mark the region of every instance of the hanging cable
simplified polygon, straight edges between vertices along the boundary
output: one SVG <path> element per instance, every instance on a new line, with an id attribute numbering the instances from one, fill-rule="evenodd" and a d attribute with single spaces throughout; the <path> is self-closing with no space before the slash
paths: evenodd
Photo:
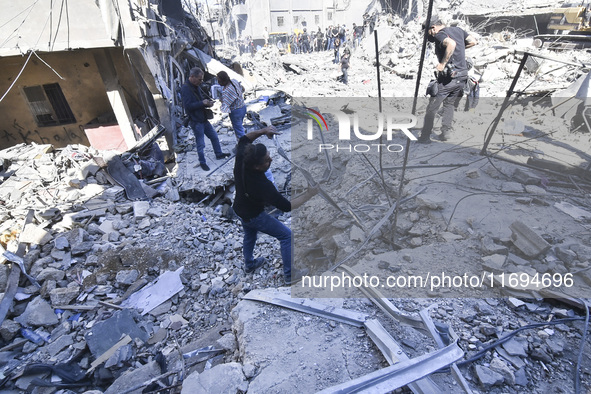
<path id="1" fill-rule="evenodd" d="M 53 41 L 50 46 L 50 50 L 54 51 L 53 50 L 55 46 L 55 43 L 57 40 L 58 33 L 61 25 L 62 16 L 64 7 L 64 0 L 62 0 L 58 21 L 56 28 L 55 34 L 53 38 Z M 50 28 L 50 38 L 52 33 Z"/>
<path id="2" fill-rule="evenodd" d="M 22 26 L 26 21 L 28 18 L 34 7 L 39 1 L 40 0 L 36 0 L 33 4 L 26 8 L 11 19 L 2 25 L 1 24 L 0 29 L 18 17 L 19 15 L 28 10 L 29 11 L 22 21 L 19 25 L 19 26 L 14 29 L 0 45 L 0 46 L 4 47 L 4 46 L 13 36 Z"/>
<path id="3" fill-rule="evenodd" d="M 15 84 L 21 75 L 28 63 L 33 53 L 33 51 L 31 51 L 24 64 L 17 76 L 12 83 L 8 89 L 0 99 L 0 102 L 3 102 L 2 101 L 6 96 Z"/>
<path id="4" fill-rule="evenodd" d="M 53 30 L 53 17 L 52 19 L 53 13 L 53 0 L 50 0 L 49 23 L 50 21 L 49 32 L 48 49 L 52 48 L 51 47 L 52 36 Z"/>
<path id="5" fill-rule="evenodd" d="M 67 49 L 70 49 L 70 30 L 69 15 L 68 0 L 66 0 L 66 12 L 67 30 Z"/>
<path id="6" fill-rule="evenodd" d="M 60 79 L 65 80 L 59 73 L 46 62 L 34 51 L 32 51 L 33 54 L 50 69 L 57 75 Z"/>

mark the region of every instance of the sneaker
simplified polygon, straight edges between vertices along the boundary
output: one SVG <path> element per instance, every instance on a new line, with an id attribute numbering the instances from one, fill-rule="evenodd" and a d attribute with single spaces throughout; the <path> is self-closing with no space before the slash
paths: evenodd
<path id="1" fill-rule="evenodd" d="M 246 265 L 245 263 L 245 272 L 248 274 L 252 273 L 258 268 L 264 265 L 265 261 L 266 261 L 265 258 L 261 257 L 258 258 L 257 257 L 251 265 Z"/>
<path id="2" fill-rule="evenodd" d="M 223 159 L 224 159 L 231 156 L 231 154 L 229 153 L 222 153 L 218 155 L 216 155 L 216 159 L 220 160 Z"/>
<path id="3" fill-rule="evenodd" d="M 210 171 L 210 167 L 205 163 L 201 163 L 200 166 L 204 171 Z"/>
<path id="4" fill-rule="evenodd" d="M 291 278 L 285 277 L 285 282 L 287 286 L 290 286 L 302 280 L 302 277 L 308 275 L 310 271 L 306 268 L 300 270 L 294 269 L 292 269 Z"/>
<path id="5" fill-rule="evenodd" d="M 416 142 L 420 144 L 430 144 L 432 139 L 428 138 L 419 137 Z"/>

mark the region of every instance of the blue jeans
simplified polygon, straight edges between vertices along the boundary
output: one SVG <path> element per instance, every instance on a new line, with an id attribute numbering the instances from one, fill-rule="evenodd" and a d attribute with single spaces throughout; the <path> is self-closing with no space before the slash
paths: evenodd
<path id="1" fill-rule="evenodd" d="M 229 113 L 229 117 L 236 137 L 238 139 L 245 135 L 245 130 L 243 124 L 243 120 L 246 114 L 246 106 L 242 106 L 244 107 L 237 108 L 233 110 Z"/>
<path id="2" fill-rule="evenodd" d="M 257 238 L 257 234 L 259 231 L 274 237 L 280 241 L 280 246 L 283 263 L 283 270 L 285 279 L 291 279 L 291 264 L 292 258 L 291 253 L 292 231 L 278 220 L 264 212 L 254 218 L 247 221 L 241 219 L 244 231 L 243 250 L 245 261 L 245 266 L 250 268 L 254 263 L 254 258 L 253 254 L 254 248 Z"/>
<path id="3" fill-rule="evenodd" d="M 340 61 L 340 47 L 336 47 L 334 51 L 335 57 L 333 63 L 338 64 Z"/>
<path id="4" fill-rule="evenodd" d="M 342 68 L 342 73 L 343 71 L 342 77 L 342 81 L 344 84 L 348 84 L 348 68 Z"/>
<path id="5" fill-rule="evenodd" d="M 198 122 L 192 122 L 191 126 L 195 136 L 199 160 L 200 164 L 206 164 L 206 161 L 204 153 L 205 143 L 204 136 L 206 136 L 210 139 L 215 155 L 218 156 L 222 154 L 220 143 L 217 134 L 209 122 L 207 121 L 202 123 Z"/>

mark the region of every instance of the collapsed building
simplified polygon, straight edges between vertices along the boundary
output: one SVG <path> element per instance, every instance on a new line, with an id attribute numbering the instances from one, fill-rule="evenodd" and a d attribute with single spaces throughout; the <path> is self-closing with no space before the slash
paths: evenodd
<path id="1" fill-rule="evenodd" d="M 87 113 L 68 100 L 77 127 L 66 124 L 42 126 L 33 122 L 59 119 L 49 84 L 58 84 L 66 98 L 73 93 L 42 60 L 47 73 L 32 73 L 21 81 L 41 88 L 49 114 L 21 107 L 39 88 L 10 98 L 21 103 L 19 125 L 29 119 L 32 129 L 48 132 L 15 134 L 15 142 L 2 151 L 2 247 L 8 250 L 0 270 L 0 283 L 3 287 L 0 362 L 3 372 L 2 389 L 29 392 L 239 392 L 349 391 L 365 387 L 378 392 L 535 392 L 570 391 L 578 375 L 583 388 L 589 385 L 585 311 L 589 282 L 589 134 L 584 121 L 572 125 L 572 114 L 588 95 L 587 52 L 534 53 L 530 38 L 509 34 L 483 34 L 473 54 L 483 93 L 479 106 L 458 114 L 457 129 L 450 143 L 412 148 L 408 163 L 399 155 L 384 156 L 381 168 L 378 151 L 364 157 L 353 152 L 318 152 L 299 140 L 307 123 L 299 103 L 327 109 L 328 104 L 297 100 L 306 96 L 329 97 L 336 110 L 359 111 L 352 100 L 334 97 L 375 97 L 364 108 L 379 108 L 374 39 L 368 36 L 353 56 L 350 86 L 339 84 L 328 53 L 281 56 L 273 46 L 241 57 L 234 48 L 217 48 L 229 64 L 240 64 L 248 92 L 249 129 L 271 124 L 283 129 L 281 139 L 269 143 L 279 189 L 296 191 L 306 186 L 303 168 L 324 191 L 301 210 L 289 215 L 302 261 L 316 269 L 315 279 L 327 282 L 364 272 L 377 277 L 415 275 L 435 264 L 450 274 L 486 272 L 491 282 L 506 272 L 507 287 L 487 286 L 480 292 L 447 290 L 433 285 L 428 291 L 358 286 L 325 300 L 314 288 L 293 288 L 294 299 L 283 288 L 278 247 L 269 236 L 260 238 L 261 254 L 269 263 L 252 276 L 242 272 L 240 223 L 231 215 L 231 164 L 220 162 L 212 175 L 198 169 L 190 130 L 180 123 L 181 109 L 174 93 L 190 65 L 199 65 L 213 74 L 227 67 L 213 58 L 205 36 L 172 35 L 173 19 L 180 20 L 179 7 L 149 16 L 160 34 L 191 42 L 190 48 L 171 39 L 169 52 L 158 53 L 155 60 L 137 48 L 129 50 L 150 60 L 127 62 L 120 43 L 112 40 L 115 75 L 101 82 L 102 55 L 90 54 L 103 103 Z M 382 96 L 411 98 L 417 76 L 420 24 L 392 14 L 377 23 Z M 174 151 L 175 163 L 159 176 L 116 176 L 117 156 L 97 144 L 116 140 L 121 159 L 152 144 L 164 131 L 173 145 L 159 144 Z M 575 280 L 577 293 L 553 292 L 553 288 L 523 286 L 538 274 Z M 139 72 L 155 102 L 153 109 L 142 113 L 140 86 L 126 72 L 145 61 L 148 67 Z M 212 122 L 227 149 L 236 144 L 226 117 L 217 113 Z M 96 116 L 102 131 L 116 121 L 115 134 L 101 134 L 96 146 L 85 128 L 92 128 Z M 67 144 L 53 137 L 65 127 L 77 128 L 81 139 Z M 524 100 L 505 105 L 504 97 L 513 79 Z M 41 50 L 31 53 L 31 61 L 41 58 L 62 77 L 70 78 Z M 410 99 L 384 101 L 385 110 L 408 111 Z M 164 47 L 143 36 L 147 52 Z M 538 97 L 553 92 L 555 101 L 538 103 Z M 479 155 L 485 145 L 483 130 L 489 128 L 486 155 Z M 329 130 L 337 129 L 337 119 L 326 117 Z M 392 143 L 407 145 L 403 135 L 394 135 Z M 109 87 L 123 88 L 110 100 Z M 130 117 L 117 118 L 127 105 Z M 132 17 L 140 26 L 148 21 Z M 418 118 L 426 102 L 420 101 Z"/>

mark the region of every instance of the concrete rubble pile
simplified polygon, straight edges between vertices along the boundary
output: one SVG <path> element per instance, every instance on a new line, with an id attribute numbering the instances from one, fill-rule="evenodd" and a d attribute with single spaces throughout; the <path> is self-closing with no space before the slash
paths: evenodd
<path id="1" fill-rule="evenodd" d="M 200 174 L 196 188 L 202 201 L 208 190 L 216 192 L 218 197 L 208 203 L 192 204 L 193 195 L 181 187 L 188 182 L 181 170 L 190 160 L 182 155 L 194 154 L 192 133 L 186 128 L 179 141 L 185 150 L 169 175 L 141 183 L 149 198 L 142 201 L 131 201 L 126 196 L 126 190 L 111 177 L 106 164 L 113 153 L 77 145 L 55 150 L 51 145 L 18 145 L 1 152 L 3 182 L 0 186 L 2 221 L 2 251 L 10 260 L 21 246 L 28 246 L 23 259 L 23 275 L 13 277 L 20 269 L 2 256 L 0 268 L 0 291 L 5 293 L 0 309 L 5 309 L 1 327 L 4 388 L 37 392 L 53 392 L 60 387 L 94 387 L 118 394 L 171 370 L 180 374 L 169 378 L 171 386 L 183 379 L 180 354 L 187 354 L 201 347 L 216 345 L 216 351 L 203 354 L 234 356 L 233 334 L 228 334 L 217 344 L 221 332 L 230 333 L 230 311 L 244 293 L 254 287 L 281 286 L 283 279 L 278 248 L 269 237 L 261 237 L 262 255 L 270 263 L 254 275 L 245 276 L 242 269 L 241 230 L 231 212 L 226 188 L 233 165 L 229 163 L 210 179 Z M 219 115 L 216 124 L 223 145 L 230 149 L 235 145 L 235 138 L 221 129 L 230 123 Z M 215 327 L 212 341 L 194 344 L 209 327 Z M 248 105 L 264 122 L 266 103 Z M 204 357 L 201 352 L 186 356 L 188 365 Z M 289 170 L 277 171 L 277 181 L 285 182 Z M 31 372 L 26 365 L 44 365 Z M 152 297 L 148 304 L 141 288 Z M 61 370 L 75 370 L 74 376 Z M 44 379 L 53 376 L 53 384 Z M 213 365 L 224 360 L 216 358 Z"/>
<path id="2" fill-rule="evenodd" d="M 360 48 L 352 49 L 351 67 L 349 71 L 350 80 L 347 87 L 335 80 L 341 74 L 340 66 L 333 63 L 333 51 L 314 52 L 306 57 L 292 54 L 282 55 L 275 46 L 262 48 L 253 56 L 246 54 L 239 56 L 228 51 L 234 61 L 238 61 L 262 88 L 277 88 L 295 97 L 339 96 L 344 97 L 377 97 L 377 87 L 375 63 L 376 53 L 374 35 L 363 38 Z M 537 49 L 533 46 L 533 39 L 510 30 L 488 34 L 480 32 L 461 19 L 454 20 L 454 8 L 441 13 L 441 17 L 452 25 L 458 25 L 476 36 L 481 44 L 467 51 L 467 56 L 473 59 L 472 77 L 481 82 L 480 97 L 504 97 L 518 68 L 523 52 L 528 51 L 573 64 L 566 66 L 548 59 L 534 59 L 526 65 L 528 73 L 521 81 L 524 87 L 531 85 L 530 93 L 551 93 L 564 89 L 585 73 L 578 65 L 591 64 L 591 54 L 585 51 L 565 51 L 558 54 L 545 48 Z M 380 16 L 376 26 L 381 72 L 382 96 L 387 97 L 413 97 L 423 36 L 420 22 L 412 20 L 405 23 L 400 16 Z M 432 73 L 436 59 L 432 50 L 428 50 L 419 95 L 423 96 Z"/>
<path id="3" fill-rule="evenodd" d="M 1 389 L 7 392 L 58 393 L 139 393 L 143 390 L 191 393 L 228 392 L 314 392 L 328 389 L 388 368 L 392 358 L 369 333 L 369 320 L 381 322 L 411 360 L 437 351 L 441 343 L 391 316 L 358 293 L 318 302 L 327 308 L 364 316 L 358 327 L 343 321 L 342 316 L 293 312 L 279 303 L 269 305 L 254 301 L 253 293 L 271 300 L 285 295 L 278 243 L 271 237 L 259 236 L 257 249 L 268 263 L 251 276 L 243 273 L 241 225 L 231 212 L 233 160 L 222 166 L 211 176 L 199 169 L 190 129 L 182 128 L 177 135 L 176 164 L 167 175 L 140 183 L 147 199 L 132 201 L 106 169 L 111 154 L 78 145 L 56 150 L 48 145 L 19 145 L 1 152 L 0 228 L 3 262 L 0 267 L 1 314 L 0 345 Z M 317 196 L 297 213 L 282 216 L 296 230 L 305 222 L 305 244 L 322 251 L 324 259 L 308 255 L 317 275 L 328 275 L 326 268 L 358 250 L 363 252 L 346 264 L 380 276 L 418 274 L 428 260 L 440 263 L 452 272 L 486 272 L 513 274 L 571 274 L 579 289 L 591 287 L 589 182 L 582 164 L 590 159 L 582 147 L 589 145 L 589 134 L 563 132 L 553 136 L 569 147 L 579 147 L 578 179 L 498 161 L 484 161 L 478 154 L 487 117 L 458 114 L 458 128 L 450 143 L 415 148 L 409 166 L 463 164 L 453 170 L 409 168 L 401 199 L 414 196 L 404 203 L 395 226 L 389 219 L 370 237 L 389 207 L 382 188 L 359 159 L 341 155 L 333 158 L 334 173 L 322 186 L 342 205 L 357 213 L 358 222 Z M 424 321 L 444 322 L 457 333 L 457 343 L 467 359 L 488 349 L 481 358 L 459 366 L 473 392 L 569 392 L 584 327 L 585 302 L 560 294 L 551 294 L 511 285 L 504 287 L 503 298 L 495 298 L 485 291 L 459 294 L 435 288 L 415 294 L 398 289 L 383 296 L 410 321 L 421 311 Z M 376 96 L 373 40 L 367 37 L 353 55 L 350 85 L 337 84 L 338 67 L 330 63 L 332 52 L 282 56 L 273 47 L 237 59 L 258 87 L 247 95 L 250 129 L 273 123 L 285 132 L 278 141 L 291 155 L 289 119 L 291 99 L 298 96 Z M 390 17 L 379 23 L 384 95 L 411 97 L 418 60 L 420 24 Z M 480 38 L 481 45 L 472 52 L 485 96 L 503 96 L 518 63 L 521 38 L 494 35 Z M 577 67 L 553 72 L 549 62 L 531 66 L 525 82 L 542 81 L 541 91 L 565 87 L 583 74 Z M 564 120 L 523 105 L 513 113 L 536 131 L 565 126 Z M 516 159 L 539 159 L 573 153 L 552 150 L 553 142 L 543 139 L 507 151 Z M 281 190 L 290 188 L 290 163 L 279 155 L 272 142 L 262 141 L 270 147 L 276 183 Z M 215 128 L 226 152 L 236 146 L 228 118 L 216 109 Z M 448 373 L 438 373 L 417 384 L 436 384 L 442 392 L 458 392 L 458 383 Z M 495 147 L 523 143 L 524 133 L 507 133 L 492 140 Z M 581 381 L 589 388 L 591 362 L 588 344 L 584 342 Z M 570 60 L 587 61 L 588 53 L 569 52 Z M 394 191 L 400 181 L 397 174 L 387 176 Z M 321 161 L 312 157 L 307 164 L 316 166 Z M 461 122 L 462 116 L 471 116 L 471 122 Z"/>

